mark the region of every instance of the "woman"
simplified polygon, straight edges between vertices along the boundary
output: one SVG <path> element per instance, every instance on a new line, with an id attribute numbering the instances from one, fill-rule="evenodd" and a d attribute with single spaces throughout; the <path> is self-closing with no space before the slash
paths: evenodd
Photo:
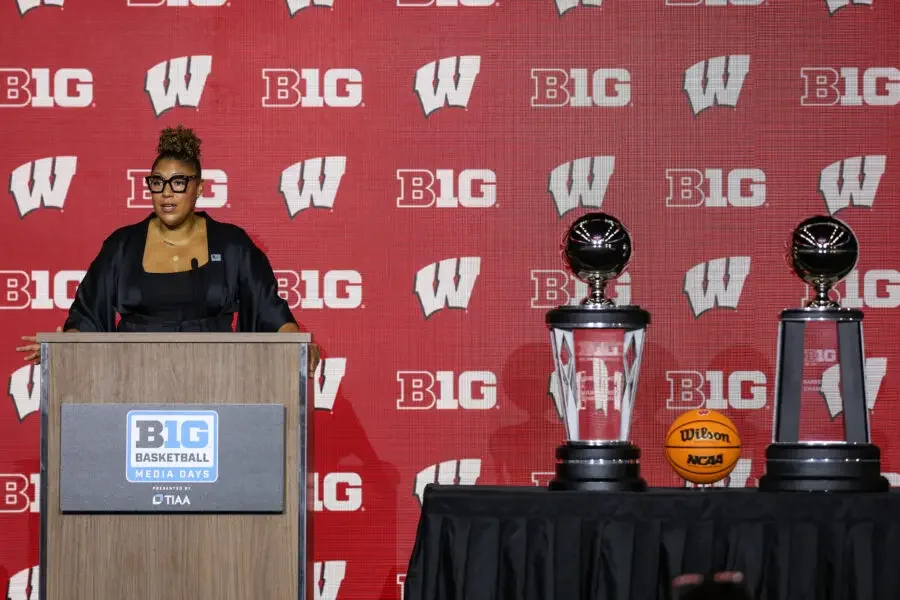
<path id="1" fill-rule="evenodd" d="M 272 268 L 266 256 L 240 227 L 216 221 L 204 212 L 194 210 L 203 189 L 199 140 L 192 130 L 180 127 L 163 129 L 159 139 L 158 154 L 146 183 L 151 192 L 154 212 L 142 221 L 116 230 L 106 239 L 79 286 L 62 330 L 77 332 L 230 332 L 236 314 L 238 331 L 263 332 L 300 332 L 287 303 L 277 293 L 277 285 Z M 27 353 L 25 359 L 37 364 L 41 357 L 35 336 L 23 336 L 31 343 L 16 349 Z M 311 343 L 309 368 L 312 373 L 318 361 L 318 350 Z"/>

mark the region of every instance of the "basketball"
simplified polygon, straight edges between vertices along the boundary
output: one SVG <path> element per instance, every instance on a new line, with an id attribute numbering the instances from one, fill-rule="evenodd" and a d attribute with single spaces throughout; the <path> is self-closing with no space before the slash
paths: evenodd
<path id="1" fill-rule="evenodd" d="M 741 439 L 733 422 L 726 416 L 718 412 L 706 409 L 699 409 L 686 412 L 677 418 L 671 425 L 666 436 L 665 445 L 666 456 L 670 464 L 677 474 L 686 480 L 695 484 L 711 484 L 723 479 L 734 469 L 741 454 Z"/>

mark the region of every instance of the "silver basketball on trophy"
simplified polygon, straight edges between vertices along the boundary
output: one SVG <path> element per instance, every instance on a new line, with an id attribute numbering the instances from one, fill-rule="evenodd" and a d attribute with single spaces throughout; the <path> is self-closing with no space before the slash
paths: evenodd
<path id="1" fill-rule="evenodd" d="M 830 299 L 829 295 L 832 288 L 855 268 L 858 260 L 859 252 L 857 239 L 850 227 L 838 219 L 827 216 L 815 216 L 800 223 L 792 232 L 790 251 L 791 265 L 797 275 L 804 281 L 815 288 L 815 296 L 806 306 L 816 308 L 830 308 L 839 307 L 838 303 Z"/>
<path id="2" fill-rule="evenodd" d="M 590 285 L 590 292 L 581 304 L 589 306 L 613 306 L 614 302 L 606 297 L 605 290 L 607 282 L 619 276 L 630 261 L 632 253 L 631 237 L 622 223 L 616 218 L 604 213 L 590 213 L 579 218 L 570 227 L 566 233 L 562 247 L 563 254 L 569 267 L 576 276 Z"/>

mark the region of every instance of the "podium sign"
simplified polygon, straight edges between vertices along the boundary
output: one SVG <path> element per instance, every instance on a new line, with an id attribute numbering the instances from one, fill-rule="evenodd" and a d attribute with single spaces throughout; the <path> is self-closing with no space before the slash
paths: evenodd
<path id="1" fill-rule="evenodd" d="M 181 512 L 282 512 L 284 508 L 284 427 L 284 406 L 271 404 L 225 405 L 65 404 L 61 404 L 60 464 L 60 511 L 88 513 Z"/>

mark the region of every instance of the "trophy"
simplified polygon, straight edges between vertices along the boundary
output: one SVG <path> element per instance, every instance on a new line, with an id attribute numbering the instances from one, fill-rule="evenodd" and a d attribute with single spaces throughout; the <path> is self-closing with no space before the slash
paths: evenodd
<path id="1" fill-rule="evenodd" d="M 864 368 L 862 311 L 842 307 L 829 296 L 832 288 L 855 268 L 858 258 L 858 242 L 852 230 L 843 222 L 832 217 L 816 216 L 801 222 L 792 234 L 789 257 L 794 272 L 815 290 L 815 295 L 804 308 L 784 310 L 781 314 L 778 343 L 773 441 L 766 450 L 766 472 L 759 482 L 760 490 L 782 491 L 888 491 L 889 484 L 881 475 L 880 449 L 870 441 Z M 802 440 L 802 426 L 815 419 L 820 415 L 812 441 Z M 843 412 L 843 428 L 838 427 L 835 418 Z M 822 434 L 830 428 L 832 434 Z"/>
<path id="2" fill-rule="evenodd" d="M 574 275 L 588 284 L 590 292 L 580 305 L 557 307 L 546 314 L 546 322 L 549 326 L 559 388 L 558 409 L 565 426 L 567 441 L 556 449 L 556 476 L 549 485 L 551 490 L 645 490 L 647 485 L 640 475 L 640 449 L 629 441 L 629 437 L 646 330 L 650 322 L 650 314 L 637 306 L 616 306 L 605 294 L 607 282 L 619 276 L 629 262 L 632 254 L 631 238 L 621 222 L 605 213 L 591 213 L 578 218 L 567 231 L 562 247 L 564 257 Z"/>

